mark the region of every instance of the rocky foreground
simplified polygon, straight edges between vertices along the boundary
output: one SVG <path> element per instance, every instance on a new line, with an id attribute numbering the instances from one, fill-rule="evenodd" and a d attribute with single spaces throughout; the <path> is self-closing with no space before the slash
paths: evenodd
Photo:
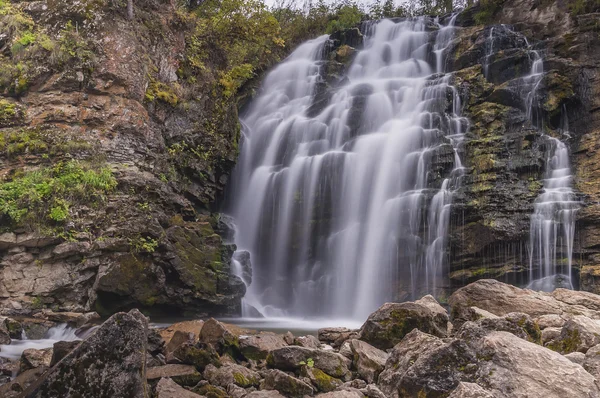
<path id="1" fill-rule="evenodd" d="M 431 295 L 414 302 L 385 304 L 368 318 L 360 330 L 329 328 L 319 330 L 318 337 L 248 331 L 212 319 L 181 322 L 164 329 L 149 329 L 148 319 L 137 310 L 115 314 L 83 341 L 55 343 L 53 349 L 24 351 L 19 361 L 5 361 L 0 366 L 4 374 L 19 373 L 0 387 L 0 397 L 156 397 L 160 398 L 229 397 L 293 397 L 314 396 L 330 398 L 431 397 L 545 397 L 600 397 L 600 295 L 559 289 L 550 294 L 525 290 L 493 280 L 480 280 L 457 291 L 449 298 L 450 315 Z M 42 323 L 60 319 L 76 325 L 89 322 L 91 315 L 45 313 Z M 15 330 L 15 320 L 6 318 L 0 324 L 0 336 L 6 341 Z"/>

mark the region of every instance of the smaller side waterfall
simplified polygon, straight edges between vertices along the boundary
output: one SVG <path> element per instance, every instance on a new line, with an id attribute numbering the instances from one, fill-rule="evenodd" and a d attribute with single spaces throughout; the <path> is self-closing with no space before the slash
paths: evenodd
<path id="1" fill-rule="evenodd" d="M 558 287 L 573 288 L 571 280 L 572 274 L 572 260 L 575 225 L 575 216 L 579 204 L 571 187 L 572 179 L 568 149 L 564 142 L 556 138 L 546 135 L 543 130 L 543 124 L 538 91 L 544 76 L 543 59 L 539 52 L 531 50 L 532 66 L 530 75 L 524 79 L 525 84 L 531 88 L 526 90 L 525 103 L 528 117 L 534 127 L 540 130 L 548 144 L 542 193 L 536 199 L 534 205 L 534 212 L 531 218 L 530 237 L 530 263 L 529 288 L 536 290 L 551 291 Z M 563 112 L 563 122 L 562 135 L 568 137 L 568 122 L 566 112 Z"/>

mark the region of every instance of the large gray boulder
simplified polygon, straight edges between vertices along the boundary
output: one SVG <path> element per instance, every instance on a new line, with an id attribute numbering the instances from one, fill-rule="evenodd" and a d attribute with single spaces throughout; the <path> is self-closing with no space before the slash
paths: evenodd
<path id="1" fill-rule="evenodd" d="M 111 317 L 86 340 L 79 345 L 33 385 L 28 388 L 24 395 L 29 398 L 80 397 L 93 397 L 98 396 L 98 391 L 102 391 L 103 396 L 115 398 L 148 398 L 145 363 L 148 329 L 148 319 L 138 311 L 134 309 L 127 313 L 117 313 Z"/>
<path id="2" fill-rule="evenodd" d="M 446 337 L 448 333 L 448 315 L 444 309 L 430 296 L 414 302 L 396 303 L 386 303 L 368 317 L 367 321 L 363 325 L 360 330 L 360 339 L 382 350 L 389 349 L 400 342 L 404 337 L 414 329 L 427 333 L 441 337 Z"/>
<path id="3" fill-rule="evenodd" d="M 547 398 L 551 397 L 572 398 L 591 398 L 600 396 L 600 390 L 596 384 L 594 377 L 585 371 L 583 367 L 572 362 L 563 356 L 542 346 L 531 343 L 506 332 L 493 332 L 483 338 L 481 342 L 479 356 L 484 355 L 478 374 L 478 384 L 483 385 L 496 396 L 508 396 L 516 398 Z"/>
<path id="4" fill-rule="evenodd" d="M 466 321 L 473 320 L 471 307 L 475 306 L 497 316 L 502 316 L 514 312 L 525 313 L 535 318 L 552 314 L 557 315 L 571 314 L 576 315 L 583 315 L 593 319 L 600 319 L 600 296 L 585 292 L 577 292 L 564 289 L 556 289 L 553 293 L 548 293 L 522 289 L 492 279 L 482 279 L 457 290 L 450 296 L 448 301 L 451 308 L 452 320 L 454 324 L 460 324 Z"/>

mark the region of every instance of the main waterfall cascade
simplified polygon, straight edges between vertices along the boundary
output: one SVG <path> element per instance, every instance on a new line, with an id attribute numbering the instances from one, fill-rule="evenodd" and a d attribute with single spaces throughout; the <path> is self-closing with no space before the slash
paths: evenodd
<path id="1" fill-rule="evenodd" d="M 245 299 L 246 305 L 269 317 L 331 317 L 362 320 L 385 301 L 418 296 L 439 289 L 447 262 L 447 243 L 452 195 L 460 184 L 464 171 L 460 157 L 463 138 L 469 123 L 461 115 L 461 104 L 457 91 L 451 85 L 451 75 L 444 72 L 446 50 L 453 37 L 453 20 L 445 27 L 430 18 L 423 17 L 396 22 L 385 20 L 365 24 L 362 29 L 365 36 L 364 49 L 357 54 L 346 74 L 347 82 L 333 92 L 325 106 L 315 109 L 314 98 L 323 80 L 328 36 L 305 42 L 266 77 L 261 91 L 242 118 L 243 144 L 232 184 L 233 204 L 230 211 L 236 222 L 235 242 L 239 249 L 251 252 L 254 274 Z M 440 165 L 439 158 L 448 159 L 446 167 Z"/>

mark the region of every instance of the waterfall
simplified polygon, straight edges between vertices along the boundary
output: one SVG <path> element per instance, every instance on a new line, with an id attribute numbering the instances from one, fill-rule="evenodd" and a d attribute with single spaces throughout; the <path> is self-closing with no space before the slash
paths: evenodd
<path id="1" fill-rule="evenodd" d="M 551 291 L 558 287 L 573 288 L 571 280 L 572 276 L 572 261 L 575 226 L 575 215 L 579 205 L 571 186 L 573 177 L 571 172 L 568 149 L 564 142 L 554 137 L 549 136 L 544 133 L 538 89 L 544 77 L 543 58 L 538 51 L 531 51 L 533 59 L 530 75 L 523 80 L 531 88 L 526 91 L 525 102 L 528 117 L 534 127 L 540 130 L 549 147 L 546 152 L 545 173 L 542 192 L 536 199 L 534 203 L 534 212 L 531 217 L 530 236 L 530 255 L 529 288 L 536 290 Z M 563 123 L 561 134 L 569 137 L 567 113 L 563 110 Z"/>
<path id="2" fill-rule="evenodd" d="M 448 27 L 431 18 L 423 17 L 398 21 L 384 20 L 363 25 L 364 47 L 349 66 L 342 85 L 324 93 L 328 36 L 323 36 L 303 44 L 266 76 L 259 94 L 241 117 L 243 138 L 239 160 L 233 175 L 231 190 L 233 202 L 229 211 L 236 223 L 235 242 L 239 249 L 248 251 L 252 259 L 253 275 L 244 302 L 268 317 L 331 317 L 362 320 L 385 301 L 414 297 L 441 288 L 446 264 L 452 197 L 464 173 L 460 157 L 468 122 L 461 114 L 461 103 L 456 89 L 451 85 L 452 75 L 444 73 L 445 53 L 453 37 L 453 17 Z"/>

